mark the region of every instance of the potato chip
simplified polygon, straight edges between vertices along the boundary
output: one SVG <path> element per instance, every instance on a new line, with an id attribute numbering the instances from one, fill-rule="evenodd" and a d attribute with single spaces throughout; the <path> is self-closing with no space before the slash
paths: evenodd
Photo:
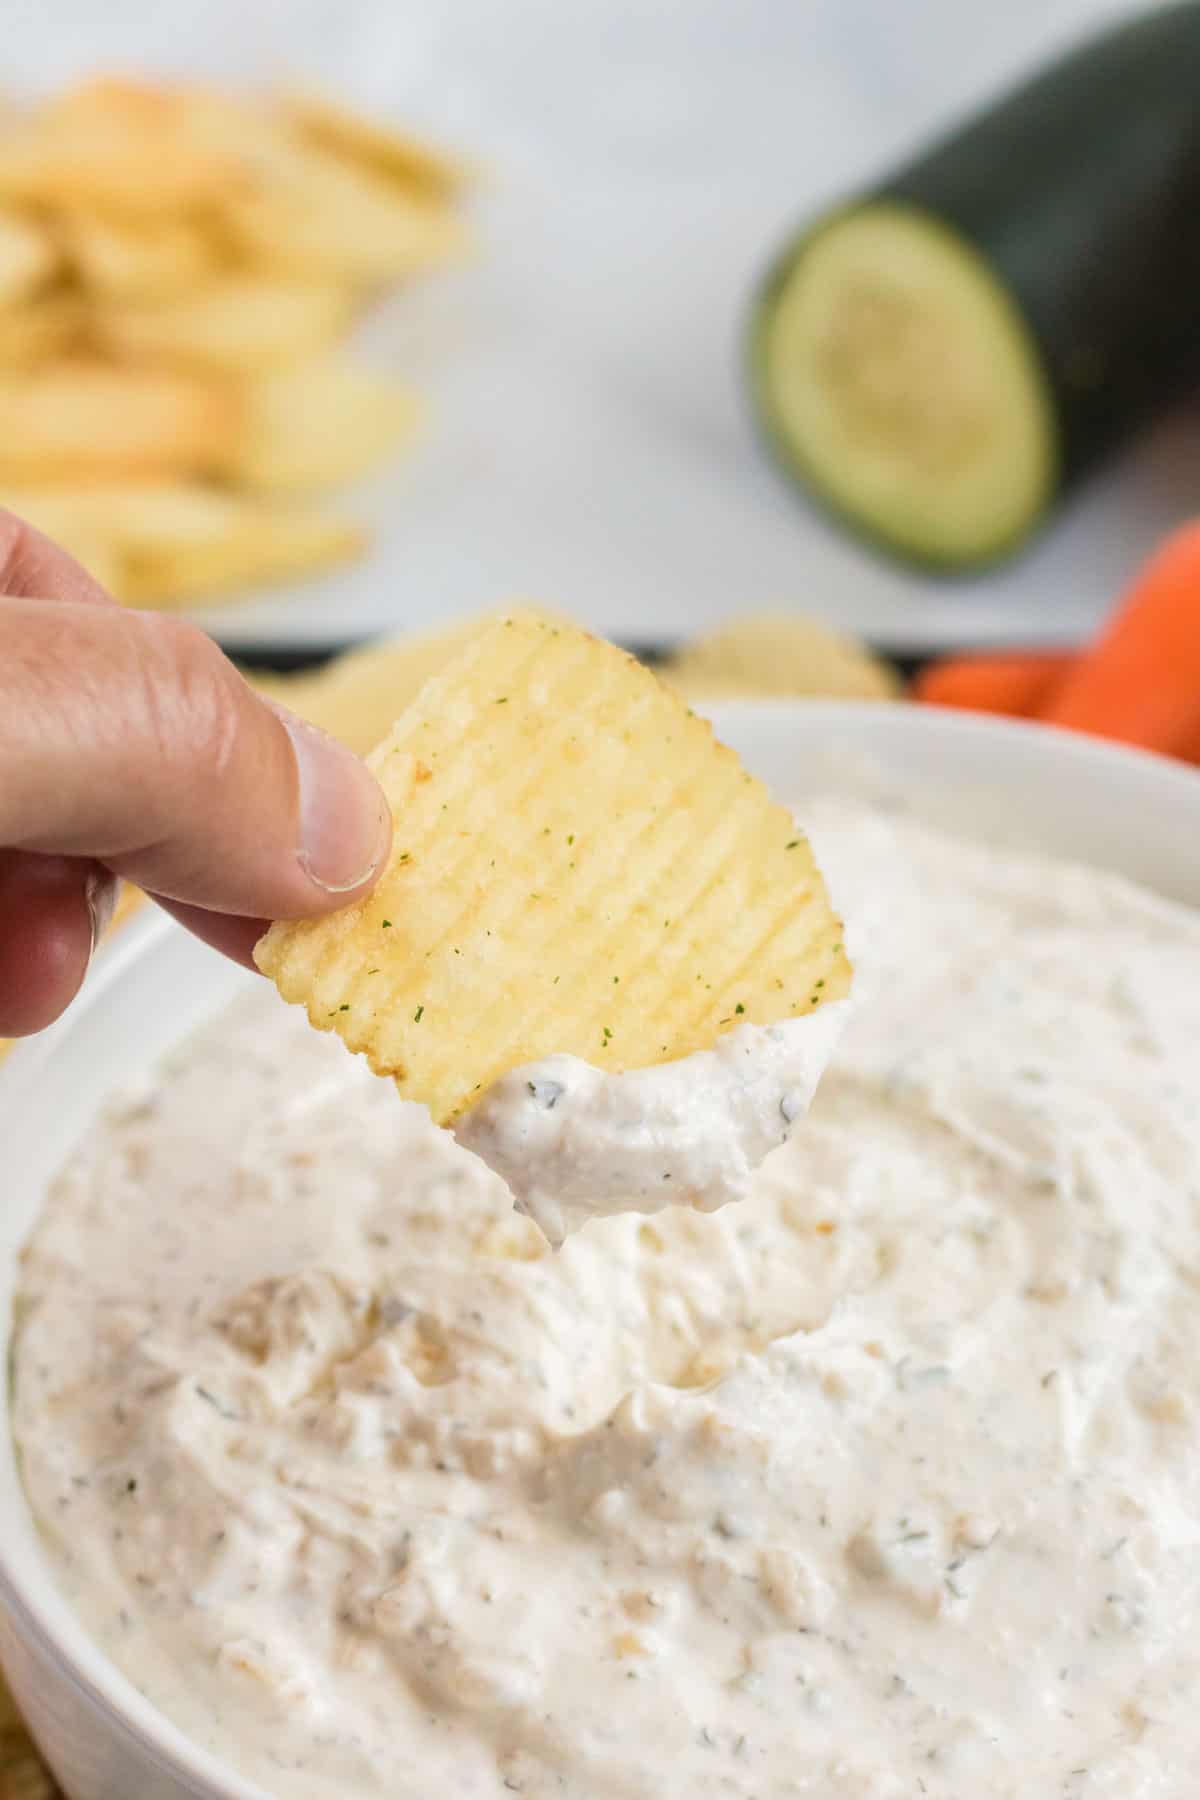
<path id="1" fill-rule="evenodd" d="M 359 554 L 364 542 L 361 528 L 342 519 L 311 511 L 260 503 L 193 483 L 99 483 L 68 490 L 11 489 L 0 493 L 0 502 L 69 548 L 79 546 L 80 561 L 89 540 L 103 542 L 116 566 L 104 581 L 115 595 L 132 605 L 163 606 L 319 571 Z"/>
<path id="2" fill-rule="evenodd" d="M 288 671 L 242 666 L 239 671 L 250 687 L 263 698 L 279 703 L 308 721 L 325 729 L 318 714 L 321 687 L 325 674 L 323 669 L 307 669 Z M 236 650 L 231 653 L 236 657 Z"/>
<path id="3" fill-rule="evenodd" d="M 448 663 L 461 640 L 453 630 L 366 644 L 313 669 L 284 672 L 243 668 L 242 673 L 256 692 L 283 705 L 364 757 L 386 734 L 400 711 L 413 699 L 428 676 Z"/>
<path id="4" fill-rule="evenodd" d="M 81 296 L 67 289 L 40 294 L 16 305 L 0 310 L 0 371 L 6 368 L 28 368 L 78 348 L 83 334 L 84 308 Z"/>
<path id="5" fill-rule="evenodd" d="M 82 529 L 63 532 L 46 530 L 46 535 L 74 558 L 112 599 L 125 600 L 124 582 L 125 570 L 118 548 L 105 533 Z"/>
<path id="6" fill-rule="evenodd" d="M 110 932 L 118 928 L 144 904 L 146 896 L 141 890 L 127 882 L 122 882 L 117 903 L 110 926 Z"/>
<path id="7" fill-rule="evenodd" d="M 258 585 L 267 585 L 318 573 L 360 555 L 366 538 L 360 526 L 344 519 L 320 513 L 260 505 L 197 488 L 152 491 L 130 499 L 120 521 L 119 538 L 122 556 L 121 593 L 128 604 L 161 607 L 203 599 L 209 601 Z"/>
<path id="8" fill-rule="evenodd" d="M 0 196 L 41 205 L 65 204 L 136 217 L 158 217 L 215 205 L 247 181 L 246 162 L 240 148 L 192 132 L 176 91 L 112 79 L 88 83 L 68 92 L 53 105 L 0 137 Z"/>
<path id="9" fill-rule="evenodd" d="M 415 698 L 429 677 L 441 671 L 466 645 L 505 613 L 490 612 L 458 619 L 438 629 L 370 642 L 344 653 L 318 668 L 283 674 L 243 671 L 256 690 L 283 704 L 363 757 L 387 735 L 398 716 Z M 562 616 L 537 608 L 539 616 L 553 623 L 562 622 Z"/>
<path id="10" fill-rule="evenodd" d="M 238 418 L 232 397 L 225 388 L 181 372 L 111 367 L 83 360 L 54 362 L 28 372 L 0 370 L 0 479 L 7 482 L 70 481 L 93 476 L 202 470 L 227 460 Z"/>
<path id="11" fill-rule="evenodd" d="M 293 491 L 345 483 L 379 462 L 414 432 L 421 414 L 420 402 L 411 391 L 351 358 L 334 354 L 313 358 L 255 378 L 243 391 L 243 423 L 227 474 L 240 484 L 266 491 Z"/>
<path id="12" fill-rule="evenodd" d="M 75 211 L 65 217 L 59 229 L 70 261 L 83 284 L 102 300 L 153 300 L 173 296 L 201 282 L 215 270 L 221 252 L 215 238 L 191 220 L 157 220 L 147 223 L 114 220 Z"/>
<path id="13" fill-rule="evenodd" d="M 160 83 L 129 75 L 96 73 L 71 84 L 45 102 L 40 118 L 51 131 L 103 129 L 143 140 L 152 136 L 192 136 L 190 110 L 193 97 L 205 91 L 176 84 Z"/>
<path id="14" fill-rule="evenodd" d="M 58 264 L 59 254 L 54 240 L 42 224 L 14 213 L 0 213 L 0 307 L 7 308 L 25 300 L 52 276 Z"/>
<path id="15" fill-rule="evenodd" d="M 103 542 L 110 565 L 107 572 L 112 576 L 117 558 L 111 534 L 105 534 L 96 519 L 90 490 L 84 490 L 82 505 L 79 490 L 51 488 L 0 488 L 0 507 L 19 516 L 69 552 L 91 569 L 81 550 L 82 545 L 95 546 Z"/>
<path id="16" fill-rule="evenodd" d="M 180 363 L 221 371 L 259 371 L 277 366 L 321 348 L 345 328 L 352 309 L 352 297 L 345 286 L 327 281 L 291 280 L 237 270 L 218 277 L 193 290 L 166 301 L 98 304 L 92 324 L 99 346 L 124 358 Z"/>
<path id="17" fill-rule="evenodd" d="M 439 630 L 369 644 L 344 654 L 318 670 L 286 675 L 250 677 L 252 684 L 363 756 L 386 736 L 398 715 L 414 700 L 427 679 L 444 668 L 461 649 L 491 623 L 493 614 L 459 620 Z"/>
<path id="18" fill-rule="evenodd" d="M 65 504 L 52 492 L 15 493 L 10 496 L 0 493 L 0 504 L 32 525 L 70 555 L 114 598 L 123 599 L 124 567 L 118 547 L 110 532 L 91 516 L 80 517 L 68 496 Z"/>
<path id="19" fill-rule="evenodd" d="M 442 201 L 454 198 L 466 183 L 468 172 L 462 161 L 393 126 L 376 123 L 317 94 L 294 91 L 284 95 L 280 103 L 284 115 L 302 136 L 321 148 L 377 172 L 406 189 L 430 199 Z"/>
<path id="20" fill-rule="evenodd" d="M 323 920 L 272 926 L 255 953 L 286 999 L 304 1003 L 314 1026 L 333 1030 L 445 1123 L 504 1072 L 549 1053 L 568 1052 L 615 1071 L 689 1055 L 739 1023 L 767 1023 L 802 1014 L 848 990 L 842 935 L 809 848 L 790 816 L 653 674 L 612 646 L 533 614 L 519 613 L 494 621 L 426 685 L 369 760 L 384 786 L 395 817 L 395 847 L 381 883 L 369 898 Z"/>
<path id="21" fill-rule="evenodd" d="M 369 541 L 362 527 L 355 522 L 327 514 L 279 508 L 264 508 L 232 501 L 238 512 L 230 517 L 223 532 L 174 544 L 165 539 L 126 550 L 121 563 L 120 596 L 128 605 L 163 608 L 237 598 L 250 589 L 314 577 L 360 556 Z"/>
<path id="22" fill-rule="evenodd" d="M 42 109 L 42 120 L 51 130 L 102 131 L 140 143 L 165 141 L 219 150 L 225 171 L 245 177 L 247 153 L 255 150 L 264 139 L 276 136 L 276 128 L 262 108 L 225 92 L 187 82 L 156 82 L 126 75 L 102 74 L 88 77 L 51 98 Z"/>
<path id="23" fill-rule="evenodd" d="M 234 591 L 256 583 L 269 583 L 321 570 L 359 554 L 364 541 L 361 529 L 345 520 L 318 513 L 260 504 L 197 486 L 178 484 L 107 491 L 93 497 L 99 516 L 103 516 L 121 551 L 121 591 L 128 603 L 161 606 Z"/>
<path id="24" fill-rule="evenodd" d="M 901 686 L 892 668 L 860 643 L 813 618 L 794 614 L 761 613 L 745 615 L 694 640 L 659 670 L 663 680 L 689 700 L 715 700 L 724 698 L 797 696 L 878 699 L 895 698 Z"/>
<path id="25" fill-rule="evenodd" d="M 493 614 L 463 618 L 434 631 L 410 634 L 368 645 L 344 654 L 324 670 L 325 711 L 332 723 L 323 727 L 347 740 L 352 734 L 356 741 L 351 747 L 364 755 L 386 736 L 402 711 L 415 699 L 428 679 L 446 667 L 460 651 L 492 623 Z"/>
<path id="26" fill-rule="evenodd" d="M 463 224 L 448 208 L 400 191 L 367 169 L 357 168 L 319 150 L 299 146 L 276 154 L 269 168 L 260 169 L 253 185 L 231 199 L 223 211 L 224 223 L 245 256 L 274 270 L 359 284 L 378 284 L 425 271 L 461 254 L 467 241 Z"/>

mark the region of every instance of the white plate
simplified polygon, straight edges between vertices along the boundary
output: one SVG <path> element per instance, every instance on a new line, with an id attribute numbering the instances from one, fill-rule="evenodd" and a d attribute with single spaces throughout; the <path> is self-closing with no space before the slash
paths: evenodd
<path id="1" fill-rule="evenodd" d="M 930 817 L 1002 841 L 1060 851 L 1125 873 L 1181 900 L 1200 905 L 1200 773 L 1153 757 L 1041 728 L 939 711 L 882 705 L 783 702 L 713 708 L 718 731 L 781 794 L 799 799 L 817 788 L 908 797 Z M 0 1143 L 4 1148 L 3 1194 L 0 1203 L 0 1342 L 8 1341 L 17 1258 L 50 1181 L 113 1088 L 171 1047 L 255 978 L 223 960 L 149 908 L 104 949 L 79 1001 L 55 1028 L 16 1050 L 0 1068 Z M 9 1438 L 6 1393 L 0 1397 L 0 1663 L 71 1800 L 266 1800 L 259 1792 L 224 1772 L 154 1711 L 92 1645 L 52 1581 L 23 1496 Z"/>
<path id="2" fill-rule="evenodd" d="M 381 358 L 429 390 L 433 422 L 419 450 L 347 501 L 374 525 L 378 544 L 367 563 L 302 588 L 195 615 L 231 645 L 266 639 L 311 643 L 414 625 L 525 594 L 562 607 L 609 634 L 646 640 L 677 637 L 744 607 L 794 606 L 823 614 L 885 646 L 1078 639 L 1090 631 L 1159 534 L 1196 506 L 1197 425 L 1169 423 L 1070 508 L 1052 532 L 1018 563 L 961 585 L 896 571 L 836 533 L 780 483 L 749 431 L 738 355 L 748 296 L 763 265 L 803 215 L 905 157 L 917 141 L 1062 44 L 1126 8 L 1114 0 L 903 0 L 346 0 L 175 0 L 55 2 L 23 9 L 5 44 L 5 84 L 47 86 L 100 65 L 255 81 L 301 74 L 476 151 L 491 171 L 478 208 L 486 248 L 478 266 L 389 302 L 363 334 Z"/>

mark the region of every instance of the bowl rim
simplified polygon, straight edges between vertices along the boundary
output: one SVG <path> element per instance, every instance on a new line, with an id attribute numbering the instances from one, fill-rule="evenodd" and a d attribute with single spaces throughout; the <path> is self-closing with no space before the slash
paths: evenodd
<path id="1" fill-rule="evenodd" d="M 1006 759 L 1000 776 L 1004 784 L 1018 783 L 1050 756 L 1128 790 L 1153 788 L 1200 822 L 1200 771 L 1150 752 L 1028 721 L 997 718 L 949 708 L 898 706 L 893 702 L 778 699 L 765 701 L 731 700 L 702 709 L 736 748 L 749 720 L 785 731 L 804 718 L 806 739 L 824 727 L 833 739 L 843 734 L 868 751 L 897 732 L 945 749 L 968 743 Z M 56 1582 L 49 1557 L 21 1557 L 20 1535 L 0 1529 L 0 1601 L 19 1637 L 32 1643 L 75 1694 L 90 1701 L 133 1755 L 204 1800 L 271 1800 L 271 1795 L 204 1748 L 148 1700 L 91 1636 Z M 0 1068 L 0 1094 L 36 1082 L 53 1059 L 57 1047 L 85 1012 L 92 1012 L 158 942 L 184 929 L 155 909 L 133 919 L 97 954 L 85 993 L 67 1015 L 41 1035 L 16 1046 Z M 0 1448 L 0 1465 L 11 1468 L 19 1489 L 18 1457 L 8 1432 Z"/>
<path id="2" fill-rule="evenodd" d="M 749 718 L 770 719 L 777 723 L 802 718 L 831 726 L 883 726 L 883 734 L 922 735 L 976 738 L 980 744 L 1010 744 L 1024 740 L 1039 753 L 1052 751 L 1070 763 L 1120 770 L 1139 769 L 1145 777 L 1174 785 L 1179 793 L 1200 794 L 1200 767 L 1152 749 L 1041 720 L 948 705 L 882 698 L 836 699 L 779 696 L 762 698 L 727 698 L 693 707 L 712 721 L 721 737 L 727 720 L 734 731 Z"/>

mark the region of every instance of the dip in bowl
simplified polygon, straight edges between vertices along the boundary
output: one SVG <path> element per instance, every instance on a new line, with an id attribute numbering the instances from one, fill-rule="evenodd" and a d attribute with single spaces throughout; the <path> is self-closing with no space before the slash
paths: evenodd
<path id="1" fill-rule="evenodd" d="M 1199 1025 L 1200 776 L 1154 759 L 1029 727 L 897 708 L 816 704 L 721 708 L 717 729 L 810 825 L 859 965 L 857 1011 L 807 1122 L 736 1208 L 600 1221 L 553 1258 L 491 1177 L 264 989 L 149 915 L 106 951 L 78 1007 L 0 1070 L 0 1136 L 7 1149 L 1 1299 L 18 1293 L 15 1418 L 0 1447 L 0 1659 L 40 1741 L 73 1800 L 455 1794 L 902 1796 L 1088 1793 L 1080 1769 L 1126 1794 L 1176 1796 L 1200 1748 L 1192 1660 L 1200 1600 L 1183 1519 L 1197 1459 L 1188 1425 L 1200 1396 L 1200 1310 L 1194 1306 Z"/>

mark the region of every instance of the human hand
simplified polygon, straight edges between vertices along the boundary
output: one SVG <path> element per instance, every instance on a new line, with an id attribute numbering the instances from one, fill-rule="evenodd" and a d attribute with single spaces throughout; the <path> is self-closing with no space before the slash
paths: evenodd
<path id="1" fill-rule="evenodd" d="M 346 904 L 367 890 L 383 865 L 390 843 L 390 820 L 381 790 L 360 761 L 320 732 L 258 698 L 208 637 L 175 618 L 119 608 L 65 553 L 11 515 L 0 513 L 0 1037 L 37 1031 L 57 1017 L 77 992 L 115 901 L 118 876 L 137 883 L 206 942 L 245 963 L 266 919 L 311 917 Z"/>

